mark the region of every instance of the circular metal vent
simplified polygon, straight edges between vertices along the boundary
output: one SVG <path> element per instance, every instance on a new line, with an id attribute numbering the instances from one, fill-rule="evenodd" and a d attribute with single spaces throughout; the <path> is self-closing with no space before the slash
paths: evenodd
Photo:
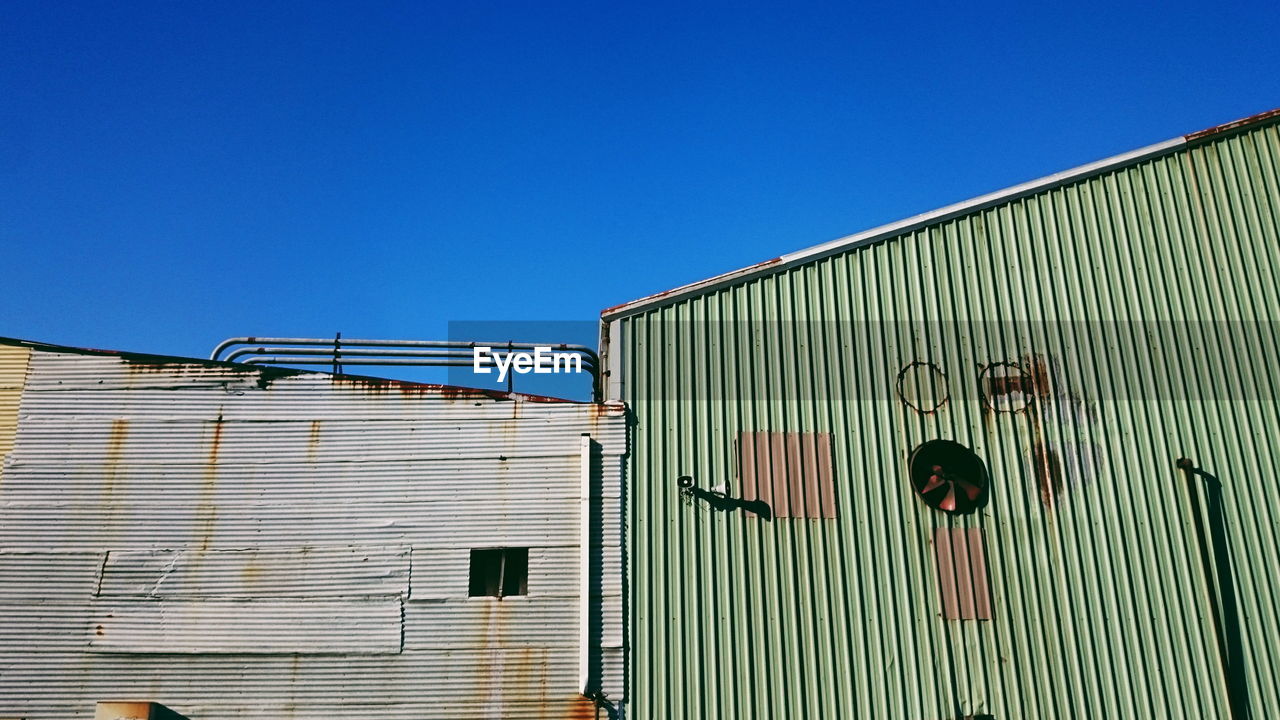
<path id="1" fill-rule="evenodd" d="M 988 497 L 989 479 L 984 463 L 972 450 L 958 443 L 948 440 L 932 440 L 922 444 L 913 451 L 909 461 L 910 479 L 914 490 L 928 506 L 947 513 L 960 514 L 972 512 L 985 505 Z"/>
<path id="2" fill-rule="evenodd" d="M 980 372 L 979 385 L 982 401 L 987 408 L 997 412 L 1017 413 L 1027 408 L 1033 396 L 1033 383 L 1030 377 L 1019 365 L 1009 362 L 998 362 L 987 366 Z"/>
<path id="3" fill-rule="evenodd" d="M 918 412 L 928 414 L 937 411 L 949 398 L 946 374 L 937 366 L 931 363 L 915 361 L 902 368 L 897 377 L 896 388 L 900 400 Z"/>

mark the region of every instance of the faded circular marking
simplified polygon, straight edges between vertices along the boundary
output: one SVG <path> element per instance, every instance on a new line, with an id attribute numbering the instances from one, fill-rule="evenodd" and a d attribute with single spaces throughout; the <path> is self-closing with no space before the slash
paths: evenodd
<path id="1" fill-rule="evenodd" d="M 992 411 L 1015 413 L 1026 409 L 1031 402 L 1033 391 L 1032 377 L 1019 365 L 1011 362 L 997 362 L 984 367 L 979 376 L 979 390 L 983 404 Z"/>
<path id="2" fill-rule="evenodd" d="M 902 368 L 898 375 L 896 389 L 901 401 L 919 413 L 932 413 L 942 406 L 949 398 L 946 374 L 934 364 L 916 360 Z"/>

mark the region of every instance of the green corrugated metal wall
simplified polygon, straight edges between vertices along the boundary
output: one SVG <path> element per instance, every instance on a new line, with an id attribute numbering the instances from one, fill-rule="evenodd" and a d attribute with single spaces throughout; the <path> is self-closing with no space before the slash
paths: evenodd
<path id="1" fill-rule="evenodd" d="M 1230 717 L 1227 675 L 1242 677 L 1254 718 L 1280 712 L 1280 550 L 1279 348 L 1275 322 L 1280 319 L 1280 133 L 1274 119 L 1234 133 L 1212 136 L 1165 155 L 877 243 L 623 317 L 613 351 L 622 354 L 623 396 L 635 415 L 627 483 L 630 654 L 628 716 L 637 719 L 811 717 L 953 718 L 988 712 L 996 718 Z M 703 488 L 735 480 L 738 431 L 831 431 L 838 519 L 761 519 L 682 500 L 673 481 L 691 474 Z M 952 517 L 926 507 L 907 485 L 906 460 L 911 448 L 930 438 L 951 438 L 974 448 L 991 470 L 991 502 L 976 514 Z M 942 620 L 931 539 L 935 527 L 980 527 L 985 534 L 994 620 Z M 1201 560 L 1186 478 L 1174 465 L 1184 455 L 1221 480 L 1231 570 L 1228 584 Z M 1006 361 L 1049 376 L 1052 389 L 1021 413 L 987 411 L 977 390 L 982 366 Z M 893 390 L 900 369 L 914 361 L 932 362 L 946 373 L 950 398 L 936 413 L 922 414 L 901 403 Z M 1211 604 L 1226 584 L 1235 590 L 1244 666 L 1225 673 Z"/>

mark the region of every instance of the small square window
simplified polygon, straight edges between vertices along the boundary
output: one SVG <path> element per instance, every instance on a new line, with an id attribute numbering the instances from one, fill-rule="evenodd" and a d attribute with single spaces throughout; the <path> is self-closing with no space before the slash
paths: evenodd
<path id="1" fill-rule="evenodd" d="M 511 595 L 527 595 L 528 548 L 492 548 L 490 549 L 472 549 L 470 555 L 469 597 L 482 597 L 487 596 L 500 598 Z"/>

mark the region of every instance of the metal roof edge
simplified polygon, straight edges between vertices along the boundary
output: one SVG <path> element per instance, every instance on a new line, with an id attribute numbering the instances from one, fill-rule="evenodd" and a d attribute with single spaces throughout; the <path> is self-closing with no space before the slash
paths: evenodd
<path id="1" fill-rule="evenodd" d="M 1276 108 L 1233 121 L 1188 134 L 1183 137 L 1189 142 L 1228 133 L 1262 123 L 1268 120 L 1280 117 L 1280 108 Z"/>
<path id="2" fill-rule="evenodd" d="M 168 362 L 188 364 L 197 363 L 214 367 L 243 366 L 235 362 L 213 361 L 205 359 L 150 353 L 145 353 L 62 345 L 62 344 L 0 336 L 0 344 L 23 347 L 50 352 L 59 352 L 90 355 L 128 357 L 144 359 L 157 363 Z"/>
<path id="3" fill-rule="evenodd" d="M 344 374 L 336 375 L 324 371 L 199 358 L 68 346 L 0 336 L 0 345 L 24 347 L 40 351 L 86 355 L 118 357 L 128 362 L 150 365 L 179 365 L 227 368 L 245 372 L 256 372 L 274 377 L 305 375 L 328 376 L 336 383 L 374 387 L 392 387 L 415 392 L 429 392 L 449 396 L 543 403 L 558 403 L 584 405 L 611 405 L 607 402 L 595 403 L 563 398 L 490 389 L 411 381 L 373 376 Z"/>
<path id="4" fill-rule="evenodd" d="M 1280 107 L 1241 119 L 1092 162 L 894 222 L 842 237 L 753 265 L 611 307 L 600 312 L 602 321 L 614 320 L 652 307 L 671 303 L 691 295 L 712 290 L 757 276 L 785 269 L 884 240 L 962 215 L 1065 185 L 1097 174 L 1135 164 L 1154 157 L 1170 154 L 1194 141 L 1248 127 L 1280 116 Z"/>

